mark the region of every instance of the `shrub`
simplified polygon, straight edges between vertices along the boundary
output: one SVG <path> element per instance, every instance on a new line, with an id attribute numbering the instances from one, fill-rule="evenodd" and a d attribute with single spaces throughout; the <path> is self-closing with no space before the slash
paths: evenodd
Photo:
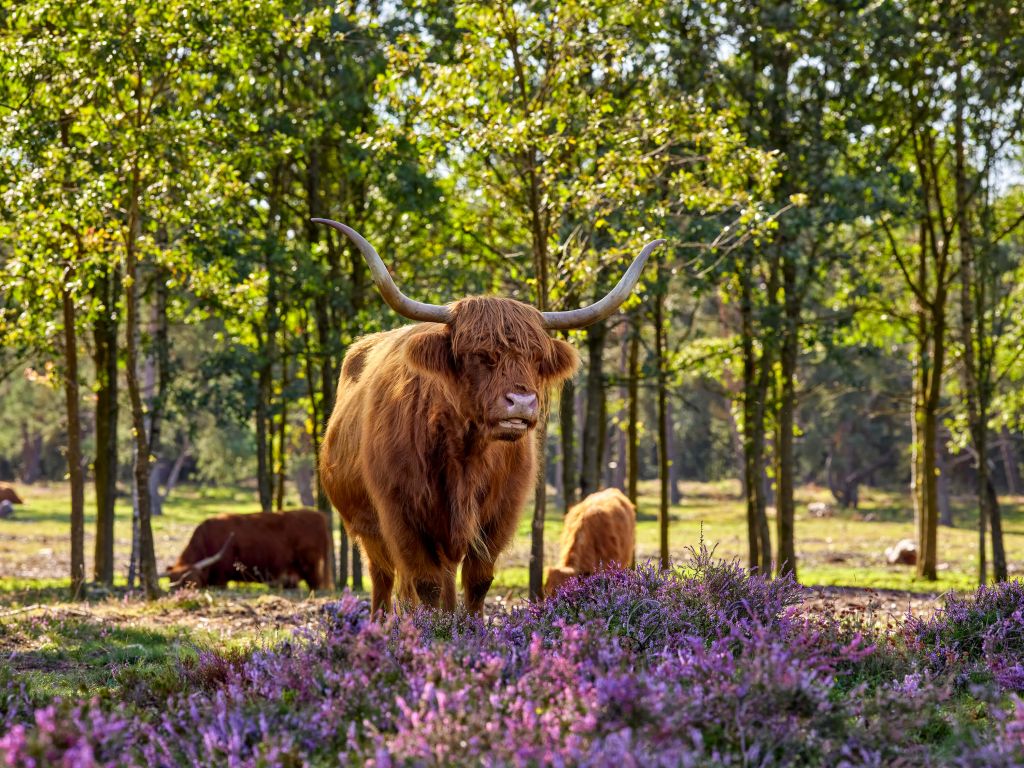
<path id="1" fill-rule="evenodd" d="M 767 581 L 731 563 L 716 563 L 703 548 L 681 570 L 663 573 L 648 567 L 573 582 L 553 600 L 493 616 L 486 622 L 468 616 L 418 611 L 380 623 L 370 620 L 366 603 L 348 594 L 325 608 L 314 625 L 287 642 L 238 656 L 204 652 L 182 667 L 183 687 L 159 707 L 53 701 L 40 708 L 21 708 L 0 739 L 0 754 L 9 765 L 178 764 L 420 766 L 470 763 L 492 766 L 737 766 L 934 764 L 1011 765 L 1024 759 L 1024 706 L 995 721 L 1004 711 L 981 696 L 972 698 L 978 717 L 955 716 L 964 696 L 951 677 L 906 649 L 898 661 L 893 638 L 869 637 L 865 629 L 832 616 L 805 616 L 791 607 L 800 591 L 790 580 Z M 997 656 L 1018 642 L 1015 624 L 977 644 L 977 654 Z M 922 622 L 909 636 L 934 637 Z M 1014 617 L 1012 611 L 982 631 Z"/>
<path id="2" fill-rule="evenodd" d="M 908 618 L 905 630 L 909 646 L 924 656 L 931 671 L 952 674 L 961 686 L 975 680 L 993 679 L 1007 691 L 1024 692 L 1024 585 L 1018 580 L 991 586 L 982 587 L 971 597 L 947 596 L 944 607 L 929 619 Z"/>

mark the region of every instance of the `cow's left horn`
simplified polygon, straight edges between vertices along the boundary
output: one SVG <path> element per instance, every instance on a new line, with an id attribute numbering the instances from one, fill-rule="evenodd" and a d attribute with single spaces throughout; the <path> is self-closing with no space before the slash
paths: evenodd
<path id="1" fill-rule="evenodd" d="M 399 314 L 413 320 L 441 323 L 448 323 L 452 317 L 448 307 L 420 302 L 406 297 L 399 289 L 391 277 L 384 262 L 370 243 L 352 228 L 332 220 L 313 217 L 312 222 L 328 225 L 348 237 L 357 247 L 362 254 L 371 272 L 373 279 L 386 303 Z"/>
<path id="2" fill-rule="evenodd" d="M 642 271 L 651 253 L 660 245 L 667 242 L 663 239 L 657 239 L 646 244 L 615 287 L 608 294 L 598 301 L 588 306 L 572 310 L 548 312 L 542 312 L 545 325 L 548 330 L 568 330 L 584 328 L 611 316 L 629 296 L 638 283 Z"/>

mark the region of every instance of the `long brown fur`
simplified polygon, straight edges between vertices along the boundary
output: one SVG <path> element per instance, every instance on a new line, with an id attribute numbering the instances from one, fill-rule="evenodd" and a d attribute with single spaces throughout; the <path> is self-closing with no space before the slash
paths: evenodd
<path id="1" fill-rule="evenodd" d="M 0 483 L 0 501 L 9 501 L 13 504 L 22 504 L 24 503 L 13 487 L 5 483 Z"/>
<path id="2" fill-rule="evenodd" d="M 634 552 L 636 515 L 635 507 L 619 489 L 611 488 L 590 495 L 569 510 L 565 518 L 561 539 L 561 551 L 559 565 L 548 570 L 544 592 L 551 597 L 570 577 L 589 575 L 603 568 L 628 567 L 632 561 Z"/>
<path id="3" fill-rule="evenodd" d="M 200 586 L 224 586 L 230 581 L 263 582 L 293 588 L 303 579 L 311 590 L 331 587 L 327 564 L 328 530 L 325 516 L 316 509 L 297 509 L 282 512 L 216 516 L 205 520 L 197 526 L 176 564 L 167 568 L 171 581 Z M 192 565 L 223 550 L 223 555 L 209 567 L 197 571 Z"/>
<path id="4" fill-rule="evenodd" d="M 461 564 L 466 607 L 481 613 L 498 554 L 508 546 L 538 473 L 533 428 L 519 438 L 495 438 L 496 408 L 507 392 L 532 393 L 542 402 L 549 388 L 574 374 L 580 360 L 571 346 L 546 334 L 539 311 L 509 298 L 475 297 L 452 303 L 450 324 L 424 323 L 364 337 L 351 346 L 343 364 L 334 408 L 322 444 L 320 470 L 324 489 L 368 559 L 373 589 L 372 610 L 388 610 L 397 575 L 402 596 L 451 609 L 455 607 L 455 573 Z"/>

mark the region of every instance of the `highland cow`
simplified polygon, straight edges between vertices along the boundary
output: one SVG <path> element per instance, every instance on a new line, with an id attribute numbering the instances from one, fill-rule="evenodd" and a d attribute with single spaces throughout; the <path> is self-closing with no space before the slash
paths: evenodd
<path id="1" fill-rule="evenodd" d="M 11 485 L 4 483 L 0 483 L 0 501 L 9 501 L 11 504 L 20 505 L 24 503 L 22 499 Z"/>
<path id="2" fill-rule="evenodd" d="M 566 581 L 575 576 L 586 576 L 605 568 L 628 567 L 634 560 L 636 513 L 634 505 L 619 489 L 611 488 L 590 495 L 569 510 L 565 518 L 561 538 L 561 551 L 559 565 L 548 569 L 545 585 L 545 594 L 552 597 Z"/>
<path id="3" fill-rule="evenodd" d="M 195 530 L 176 564 L 166 569 L 173 585 L 224 586 L 230 581 L 262 582 L 285 587 L 296 587 L 301 579 L 313 590 L 331 587 L 331 579 L 328 566 L 329 537 L 326 518 L 320 511 L 313 509 L 297 509 L 282 512 L 218 516 L 204 520 Z"/>
<path id="4" fill-rule="evenodd" d="M 648 243 L 610 294 L 591 306 L 563 312 L 543 312 L 512 299 L 471 296 L 441 307 L 414 301 L 401 294 L 374 248 L 354 230 L 331 220 L 315 219 L 345 234 L 360 250 L 385 301 L 401 315 L 424 323 L 364 337 L 350 347 L 343 362 L 335 402 L 321 448 L 320 473 L 324 489 L 352 535 L 366 552 L 372 584 L 372 611 L 388 610 L 397 577 L 399 593 L 430 606 L 454 609 L 456 602 L 455 571 L 461 566 L 465 605 L 470 612 L 481 613 L 499 553 L 509 544 L 537 477 L 536 445 L 532 433 L 543 413 L 547 391 L 572 375 L 580 364 L 573 346 L 549 336 L 548 331 L 585 327 L 611 315 L 630 294 L 651 251 L 663 241 Z"/>

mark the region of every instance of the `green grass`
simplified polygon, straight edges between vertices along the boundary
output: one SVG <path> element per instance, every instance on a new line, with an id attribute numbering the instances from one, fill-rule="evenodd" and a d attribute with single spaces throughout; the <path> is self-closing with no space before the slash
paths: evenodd
<path id="1" fill-rule="evenodd" d="M 182 685 L 182 670 L 201 648 L 239 649 L 285 637 L 291 632 L 288 616 L 315 609 L 304 592 L 276 593 L 261 585 L 237 585 L 228 590 L 180 593 L 149 603 L 127 598 L 124 577 L 129 546 L 130 507 L 119 499 L 117 522 L 117 579 L 113 591 L 91 587 L 85 603 L 67 603 L 68 542 L 68 499 L 66 485 L 23 488 L 27 504 L 16 509 L 16 519 L 0 521 L 0 654 L 0 674 L 25 682 L 32 696 L 89 694 L 136 700 L 159 700 Z M 807 486 L 798 492 L 796 531 L 800 581 L 812 585 L 836 585 L 917 592 L 968 591 L 976 586 L 976 539 L 973 499 L 954 499 L 955 527 L 940 529 L 940 579 L 934 582 L 918 580 L 912 567 L 887 565 L 882 554 L 887 546 L 914 535 L 913 516 L 906 494 L 869 489 L 859 510 L 838 510 L 822 520 L 808 515 L 807 503 L 830 500 L 827 490 Z M 673 558 L 679 560 L 703 538 L 720 557 L 746 559 L 745 510 L 734 483 L 684 483 L 682 503 L 670 509 L 669 538 Z M 259 511 L 253 491 L 185 488 L 177 490 L 153 528 L 160 570 L 176 558 L 197 523 L 210 515 Z M 530 514 L 525 513 L 515 542 L 500 563 L 491 595 L 524 597 L 528 581 Z M 659 550 L 656 483 L 642 483 L 637 528 L 638 560 L 656 557 Z M 1019 572 L 1024 551 L 1024 505 L 1019 498 L 1003 499 L 1008 560 L 1013 572 Z M 546 563 L 555 562 L 562 525 L 561 508 L 552 496 L 545 525 Z M 91 573 L 93 502 L 87 495 L 87 573 Z"/>
<path id="2" fill-rule="evenodd" d="M 883 555 L 885 548 L 903 538 L 914 538 L 913 515 L 907 493 L 866 489 L 859 510 L 836 510 L 830 518 L 814 518 L 807 513 L 807 503 L 831 500 L 827 489 L 810 486 L 798 490 L 796 527 L 798 567 L 801 582 L 810 585 L 834 585 L 927 592 L 964 591 L 976 587 L 977 555 L 976 510 L 972 497 L 953 498 L 954 527 L 939 530 L 939 579 L 934 582 L 916 579 L 913 567 L 887 565 Z M 22 488 L 27 504 L 17 509 L 17 519 L 0 521 L 0 606 L 59 601 L 70 562 L 67 548 L 68 498 L 65 484 Z M 683 483 L 683 503 L 670 508 L 669 539 L 672 558 L 679 559 L 702 538 L 722 557 L 746 559 L 745 509 L 734 481 L 714 483 Z M 175 560 L 196 524 L 210 515 L 259 511 L 254 491 L 235 488 L 202 489 L 185 487 L 176 491 L 165 507 L 165 515 L 154 520 L 154 536 L 159 570 Z M 522 516 L 516 540 L 499 565 L 495 589 L 520 595 L 528 584 L 530 513 Z M 658 557 L 657 484 L 651 480 L 641 484 L 637 537 L 638 560 Z M 1002 500 L 1008 562 L 1013 573 L 1024 565 L 1024 505 L 1021 498 L 1006 498 Z M 118 585 L 123 585 L 130 539 L 130 509 L 127 499 L 119 499 L 117 514 Z M 556 561 L 562 520 L 560 504 L 551 496 L 545 525 L 546 563 Z M 87 495 L 86 531 L 87 572 L 91 572 L 93 505 L 90 491 Z M 255 584 L 242 587 L 260 594 L 267 589 Z M 769 520 L 775 537 L 774 516 Z M 364 587 L 369 586 L 364 567 Z"/>
<path id="3" fill-rule="evenodd" d="M 926 593 L 973 590 L 977 585 L 977 549 L 976 510 L 973 497 L 953 498 L 954 527 L 939 527 L 939 573 L 936 582 L 916 578 L 914 567 L 888 565 L 883 551 L 903 538 L 916 538 L 910 497 L 905 493 L 865 488 L 859 510 L 834 509 L 831 517 L 817 518 L 808 514 L 807 505 L 814 501 L 831 502 L 829 490 L 809 485 L 798 490 L 795 530 L 799 578 L 802 584 L 900 590 Z M 717 557 L 747 559 L 746 509 L 735 482 L 682 484 L 683 500 L 669 509 L 669 551 L 674 560 L 685 558 L 687 546 L 696 546 L 701 538 L 716 549 Z M 657 559 L 659 553 L 658 502 L 656 482 L 641 483 L 638 509 L 637 560 Z M 1012 576 L 1024 566 L 1024 498 L 1002 498 L 1006 552 Z M 516 543 L 495 583 L 500 589 L 522 591 L 528 583 L 528 549 L 530 522 L 528 513 L 521 523 Z M 556 560 L 563 513 L 552 497 L 545 525 L 546 562 Z M 777 542 L 774 513 L 769 511 L 773 547 Z"/>

